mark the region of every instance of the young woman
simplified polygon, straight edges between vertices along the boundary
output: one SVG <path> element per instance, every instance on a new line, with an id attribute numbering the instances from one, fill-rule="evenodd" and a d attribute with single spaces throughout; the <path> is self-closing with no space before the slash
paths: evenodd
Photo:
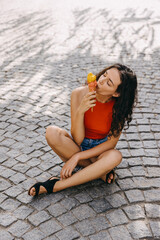
<path id="1" fill-rule="evenodd" d="M 65 163 L 60 174 L 61 178 L 52 177 L 45 182 L 38 182 L 29 189 L 28 194 L 32 196 L 38 195 L 44 193 L 50 193 L 55 192 L 74 186 L 78 185 L 100 178 L 107 183 L 112 183 L 115 176 L 113 169 L 122 162 L 122 156 L 121 152 L 115 149 L 117 143 L 126 122 L 128 128 L 132 118 L 132 111 L 136 100 L 137 86 L 137 80 L 136 76 L 131 69 L 121 64 L 115 64 L 106 68 L 96 75 L 97 83 L 96 92 L 89 92 L 88 86 L 80 87 L 72 91 L 71 98 L 71 133 L 72 137 L 64 130 L 56 126 L 49 126 L 46 131 L 46 138 L 49 145 L 53 150 L 62 160 Z M 83 167 L 82 169 L 74 174 L 71 173 L 77 165 Z M 94 111 L 90 111 L 92 107 Z"/>

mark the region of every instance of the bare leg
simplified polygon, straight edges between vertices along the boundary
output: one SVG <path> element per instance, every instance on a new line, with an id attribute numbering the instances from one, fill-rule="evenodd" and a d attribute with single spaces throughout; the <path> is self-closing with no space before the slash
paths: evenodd
<path id="1" fill-rule="evenodd" d="M 52 149 L 62 160 L 64 162 L 68 161 L 74 154 L 80 151 L 81 151 L 80 147 L 76 144 L 66 130 L 60 128 L 56 126 L 49 126 L 46 131 L 46 139 L 49 145 Z M 88 166 L 92 163 L 98 160 L 97 159 L 95 156 L 94 158 L 88 159 L 83 160 L 79 161 L 78 165 L 84 167 Z M 113 174 L 111 174 L 108 180 L 108 183 L 110 183 L 113 178 Z M 105 174 L 100 178 L 105 181 L 106 181 L 106 174 Z"/>
<path id="2" fill-rule="evenodd" d="M 120 164 L 120 163 L 122 159 L 122 154 L 117 150 L 113 149 L 105 152 L 100 155 L 97 161 L 92 164 L 91 164 L 80 171 L 74 174 L 70 177 L 66 179 L 62 180 L 56 182 L 54 186 L 53 192 L 56 192 L 67 188 L 85 183 L 99 178 L 105 174 L 110 171 L 115 167 Z M 46 191 L 43 186 L 42 187 L 41 185 L 39 194 L 43 193 L 47 192 Z M 33 187 L 30 192 L 30 193 L 33 197 L 35 195 L 35 191 Z"/>
<path id="3" fill-rule="evenodd" d="M 68 133 L 64 130 L 56 126 L 49 126 L 46 131 L 46 138 L 47 142 L 52 149 L 62 160 L 64 162 L 68 161 L 74 154 L 80 151 L 81 151 L 80 147 L 76 144 Z M 91 161 L 87 159 L 88 160 L 81 160 L 78 165 L 81 166 L 85 167 L 91 164 Z"/>

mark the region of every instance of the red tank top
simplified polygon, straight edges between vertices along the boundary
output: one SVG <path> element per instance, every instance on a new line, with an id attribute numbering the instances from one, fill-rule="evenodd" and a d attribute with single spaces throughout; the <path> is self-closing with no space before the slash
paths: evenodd
<path id="1" fill-rule="evenodd" d="M 112 121 L 112 109 L 115 102 L 115 100 L 114 99 L 106 103 L 101 103 L 97 101 L 96 102 L 96 106 L 93 108 L 93 112 L 91 112 L 91 109 L 85 112 L 84 117 L 85 135 L 86 138 L 97 139 L 101 139 L 106 137 L 110 130 Z"/>

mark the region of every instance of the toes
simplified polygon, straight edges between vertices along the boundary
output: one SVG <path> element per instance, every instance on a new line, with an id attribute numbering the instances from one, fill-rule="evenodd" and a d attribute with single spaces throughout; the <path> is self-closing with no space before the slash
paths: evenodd
<path id="1" fill-rule="evenodd" d="M 35 188 L 33 188 L 35 187 L 31 188 L 30 192 L 29 192 L 31 196 L 34 196 L 35 194 Z"/>

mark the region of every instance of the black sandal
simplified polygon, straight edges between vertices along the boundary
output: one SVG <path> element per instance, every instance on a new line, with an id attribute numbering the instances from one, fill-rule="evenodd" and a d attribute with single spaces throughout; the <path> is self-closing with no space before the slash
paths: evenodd
<path id="1" fill-rule="evenodd" d="M 106 175 L 106 182 L 107 184 L 111 184 L 115 181 L 115 174 L 114 170 L 112 170 L 107 174 Z M 113 173 L 113 179 L 112 179 L 109 177 L 111 173 L 112 175 Z M 109 179 L 111 179 L 111 182 L 109 183 L 108 180 Z"/>
<path id="2" fill-rule="evenodd" d="M 46 181 L 44 182 L 39 182 L 30 187 L 30 189 L 28 191 L 28 195 L 32 196 L 30 195 L 30 191 L 34 186 L 36 194 L 33 196 L 38 196 L 39 194 L 40 185 L 41 186 L 45 187 L 45 190 L 46 188 L 48 194 L 54 193 L 53 192 L 53 188 L 56 182 L 60 180 L 56 178 L 55 179 L 51 179 L 51 178 Z"/>

